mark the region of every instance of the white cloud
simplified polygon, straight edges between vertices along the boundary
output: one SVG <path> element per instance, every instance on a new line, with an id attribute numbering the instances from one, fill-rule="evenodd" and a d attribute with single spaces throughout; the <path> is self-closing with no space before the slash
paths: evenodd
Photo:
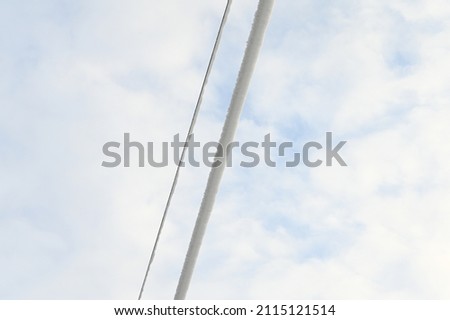
<path id="1" fill-rule="evenodd" d="M 447 147 L 449 111 L 449 5 L 443 0 L 424 1 L 378 1 L 329 3 L 321 1 L 277 1 L 238 134 L 239 139 L 260 141 L 268 131 L 278 140 L 292 140 L 298 145 L 313 139 L 323 142 L 326 131 L 333 131 L 335 140 L 349 140 L 341 152 L 349 167 L 315 168 L 235 168 L 227 170 L 205 240 L 189 296 L 193 298 L 281 298 L 285 299 L 344 298 L 446 298 L 450 297 L 449 256 L 448 247 L 450 174 L 447 163 L 450 153 Z M 136 297 L 175 168 L 101 168 L 103 142 L 121 140 L 125 131 L 138 141 L 170 141 L 175 133 L 185 134 L 224 3 L 205 1 L 134 1 L 96 1 L 73 2 L 59 1 L 30 2 L 29 6 L 10 3 L 0 4 L 0 94 L 2 115 L 0 122 L 0 202 L 2 274 L 0 293 L 1 298 L 105 298 L 124 299 Z M 183 173 L 144 298 L 172 298 L 207 176 L 208 168 L 186 168 Z M 235 1 L 195 134 L 200 141 L 217 140 L 257 1 Z"/>

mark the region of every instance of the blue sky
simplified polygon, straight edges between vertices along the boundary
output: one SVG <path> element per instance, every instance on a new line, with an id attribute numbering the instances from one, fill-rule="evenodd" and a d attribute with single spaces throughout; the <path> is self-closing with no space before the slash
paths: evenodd
<path id="1" fill-rule="evenodd" d="M 277 0 L 237 134 L 237 139 L 261 141 L 268 132 L 278 141 L 290 140 L 299 145 L 310 140 L 324 141 L 326 131 L 333 131 L 337 140 L 348 140 L 342 154 L 349 167 L 289 168 L 233 168 L 226 171 L 188 297 L 202 299 L 409 299 L 450 298 L 450 220 L 448 146 L 450 111 L 450 4 L 444 0 L 355 1 Z M 104 142 L 121 140 L 125 131 L 138 141 L 170 141 L 175 133 L 185 136 L 225 1 L 94 1 L 30 0 L 18 2 L 0 1 L 0 177 L 0 299 L 132 299 L 136 298 L 175 168 L 102 168 Z M 207 177 L 208 168 L 185 168 L 182 175 L 144 298 L 172 299 Z M 218 139 L 257 3 L 253 0 L 234 1 L 196 129 L 196 138 L 203 142 Z"/>

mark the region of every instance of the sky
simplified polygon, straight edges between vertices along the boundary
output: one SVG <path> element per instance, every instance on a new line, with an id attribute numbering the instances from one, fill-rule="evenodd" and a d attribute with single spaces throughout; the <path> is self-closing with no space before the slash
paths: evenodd
<path id="1" fill-rule="evenodd" d="M 450 3 L 445 0 L 369 0 L 365 1 L 277 0 L 275 5 L 235 139 L 239 141 L 261 141 L 268 132 L 275 141 L 292 141 L 296 146 L 312 140 L 324 143 L 325 132 L 333 132 L 333 139 L 347 141 L 341 153 L 348 166 L 286 167 L 227 168 L 221 185 L 188 295 L 188 299 L 450 299 L 450 170 L 448 165 L 450 126 Z M 186 133 L 226 1 L 25 0 L 0 2 L 0 299 L 136 299 L 176 167 L 133 167 L 102 168 L 102 146 L 109 141 L 123 141 L 124 132 L 140 143 L 171 141 L 174 135 Z M 144 299 L 172 299 L 206 183 L 209 167 L 184 167 L 144 294 Z M 195 131 L 197 141 L 218 141 L 258 1 L 240 0 L 233 3 Z"/>

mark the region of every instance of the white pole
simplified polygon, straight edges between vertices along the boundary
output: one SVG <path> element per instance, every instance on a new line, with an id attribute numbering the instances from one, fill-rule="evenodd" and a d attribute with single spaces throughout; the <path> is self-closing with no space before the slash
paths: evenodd
<path id="1" fill-rule="evenodd" d="M 223 154 L 216 154 L 216 160 L 222 161 L 221 165 L 212 168 L 208 180 L 206 188 L 187 253 L 175 295 L 175 300 L 181 300 L 185 299 L 195 266 L 201 245 L 211 213 L 223 174 L 228 156 L 226 148 L 234 138 L 240 116 L 252 76 L 270 17 L 272 9 L 274 4 L 274 0 L 260 0 L 255 15 L 252 27 L 236 84 L 223 128 L 219 143 L 223 146 Z"/>

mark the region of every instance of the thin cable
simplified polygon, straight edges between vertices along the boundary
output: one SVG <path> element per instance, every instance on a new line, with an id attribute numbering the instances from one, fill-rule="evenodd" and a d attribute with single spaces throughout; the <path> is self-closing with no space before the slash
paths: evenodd
<path id="1" fill-rule="evenodd" d="M 209 219 L 214 205 L 215 200 L 226 165 L 229 151 L 227 147 L 232 141 L 236 132 L 239 120 L 260 50 L 262 46 L 266 29 L 268 25 L 275 0 L 260 0 L 256 12 L 237 80 L 228 111 L 223 127 L 219 143 L 222 147 L 223 153 L 218 151 L 216 154 L 215 161 L 219 161 L 220 165 L 212 167 L 209 175 L 207 184 L 189 246 L 181 274 L 179 280 L 175 296 L 175 300 L 181 300 L 185 299 L 190 283 Z"/>
<path id="2" fill-rule="evenodd" d="M 172 184 L 166 203 L 165 207 L 154 244 L 152 250 L 138 298 L 138 300 L 141 300 L 148 276 L 152 264 L 155 257 L 156 251 L 169 209 L 176 187 L 178 180 L 180 169 L 182 165 L 189 142 L 191 138 L 200 109 L 206 85 L 208 81 L 220 42 L 225 24 L 229 13 L 232 2 L 232 0 L 227 0 L 227 4 L 225 8 L 224 12 L 211 55 L 203 81 L 199 94 L 196 105 L 182 151 L 173 180 Z"/>

